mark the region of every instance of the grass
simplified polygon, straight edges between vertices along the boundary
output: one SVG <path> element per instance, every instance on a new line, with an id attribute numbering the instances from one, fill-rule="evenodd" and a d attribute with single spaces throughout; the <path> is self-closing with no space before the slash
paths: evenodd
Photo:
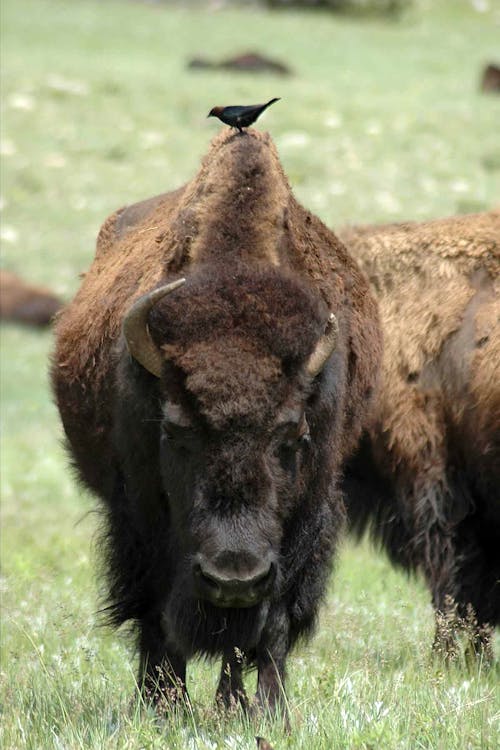
<path id="1" fill-rule="evenodd" d="M 2 266 L 50 286 L 68 299 L 77 289 L 79 273 L 89 265 L 98 228 L 105 216 L 120 205 L 178 186 L 193 174 L 219 124 L 204 117 L 213 104 L 261 101 L 276 95 L 283 99 L 262 118 L 262 127 L 270 129 L 297 197 L 332 226 L 350 222 L 416 219 L 486 208 L 500 200 L 500 99 L 478 94 L 479 68 L 497 53 L 500 12 L 494 8 L 479 14 L 466 2 L 419 4 L 398 23 L 299 12 L 271 13 L 251 7 L 210 12 L 201 7 L 86 0 L 4 0 L 2 7 Z M 93 501 L 74 486 L 60 442 L 61 432 L 48 387 L 47 364 L 52 344 L 50 335 L 5 325 L 1 331 L 2 451 L 2 715 L 0 741 L 3 748 L 189 748 L 217 750 L 254 748 L 255 733 L 270 738 L 276 748 L 429 749 L 497 748 L 500 742 L 499 663 L 466 671 L 459 664 L 446 671 L 430 657 L 432 614 L 422 582 L 408 581 L 367 546 L 344 543 L 314 641 L 298 649 L 290 661 L 288 689 L 294 733 L 286 738 L 278 726 L 252 726 L 238 717 L 223 719 L 212 710 L 217 668 L 201 662 L 190 666 L 189 675 L 194 711 L 188 718 L 159 725 L 132 703 L 134 663 L 125 633 L 113 634 L 99 626 L 94 539 L 99 520 Z M 290 79 L 194 73 L 184 69 L 187 58 L 203 53 L 215 57 L 253 48 L 287 61 L 298 74 Z"/>

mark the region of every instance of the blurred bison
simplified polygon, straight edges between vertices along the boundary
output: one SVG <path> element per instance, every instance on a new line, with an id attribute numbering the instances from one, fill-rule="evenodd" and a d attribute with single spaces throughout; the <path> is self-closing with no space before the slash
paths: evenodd
<path id="1" fill-rule="evenodd" d="M 500 211 L 427 222 L 348 229 L 341 233 L 342 239 L 364 269 L 379 300 L 385 342 L 382 393 L 377 402 L 375 417 L 346 473 L 345 483 L 352 526 L 360 534 L 370 524 L 373 536 L 386 548 L 391 559 L 408 570 L 421 570 L 430 586 L 438 624 L 436 644 L 452 650 L 454 621 L 472 626 L 471 641 L 478 650 L 489 645 L 491 626 L 500 624 Z"/>
<path id="2" fill-rule="evenodd" d="M 247 52 L 222 60 L 214 61 L 201 57 L 191 59 L 188 63 L 188 68 L 196 70 L 220 70 L 233 72 L 252 73 L 268 73 L 285 76 L 291 75 L 292 71 L 288 66 L 279 61 L 260 54 L 256 52 Z"/>
<path id="3" fill-rule="evenodd" d="M 62 304 L 58 297 L 45 287 L 37 286 L 28 283 L 16 275 L 8 271 L 0 270 L 0 319 L 42 327 L 50 324 L 56 313 L 61 309 Z"/>
<path id="4" fill-rule="evenodd" d="M 116 624 L 132 619 L 138 626 L 141 682 L 146 695 L 163 704 L 185 693 L 186 661 L 196 653 L 223 658 L 217 697 L 222 704 L 246 703 L 241 671 L 244 664 L 258 666 L 257 703 L 278 706 L 287 653 L 299 637 L 312 630 L 344 513 L 336 480 L 346 457 L 354 448 L 367 415 L 378 371 L 381 347 L 376 306 L 365 280 L 334 234 L 295 201 L 269 136 L 252 131 L 240 136 L 225 130 L 213 143 L 195 179 L 182 188 L 119 211 L 105 222 L 98 239 L 96 257 L 77 295 L 59 320 L 52 380 L 73 459 L 84 483 L 102 498 L 107 510 L 111 616 Z"/>
<path id="5" fill-rule="evenodd" d="M 500 66 L 492 63 L 485 66 L 482 72 L 480 84 L 481 91 L 488 93 L 495 93 L 500 92 Z"/>

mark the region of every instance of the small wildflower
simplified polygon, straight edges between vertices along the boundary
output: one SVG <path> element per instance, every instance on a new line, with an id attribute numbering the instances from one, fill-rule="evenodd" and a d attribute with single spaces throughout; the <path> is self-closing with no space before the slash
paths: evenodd
<path id="1" fill-rule="evenodd" d="M 57 74 L 50 74 L 47 79 L 47 83 L 48 87 L 56 92 L 80 96 L 87 96 L 89 93 L 89 86 L 83 81 L 67 79 Z"/>
<path id="2" fill-rule="evenodd" d="M 0 141 L 0 154 L 3 156 L 14 156 L 17 152 L 17 148 L 15 144 L 12 140 L 7 139 Z"/>
<path id="3" fill-rule="evenodd" d="M 457 193 L 464 193 L 470 191 L 470 185 L 466 180 L 462 179 L 457 179 L 452 182 L 450 186 L 453 191 Z"/>
<path id="4" fill-rule="evenodd" d="M 14 244 L 18 242 L 19 235 L 17 229 L 11 226 L 5 226 L 1 227 L 0 233 L 0 237 L 2 241 L 12 244 Z"/>
<path id="5" fill-rule="evenodd" d="M 280 140 L 280 146 L 283 148 L 301 148 L 307 146 L 310 142 L 310 137 L 306 133 L 302 132 L 288 132 L 283 135 Z"/>
<path id="6" fill-rule="evenodd" d="M 31 111 L 34 109 L 35 103 L 34 99 L 28 94 L 18 93 L 14 93 L 9 97 L 8 102 L 8 106 L 13 109 L 25 111 Z"/>
<path id="7" fill-rule="evenodd" d="M 341 126 L 342 122 L 342 120 L 340 116 L 336 114 L 331 114 L 325 119 L 324 123 L 326 126 L 332 129 L 337 129 Z"/>

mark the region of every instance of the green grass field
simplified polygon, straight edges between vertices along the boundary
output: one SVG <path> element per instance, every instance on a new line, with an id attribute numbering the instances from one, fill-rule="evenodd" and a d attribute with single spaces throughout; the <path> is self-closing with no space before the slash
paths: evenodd
<path id="1" fill-rule="evenodd" d="M 352 19 L 317 13 L 271 13 L 250 7 L 209 12 L 201 6 L 88 0 L 2 0 L 2 266 L 50 286 L 69 300 L 91 260 L 96 234 L 106 215 L 121 205 L 176 187 L 192 176 L 219 123 L 205 118 L 212 105 L 263 101 L 276 95 L 282 98 L 258 123 L 272 133 L 295 194 L 328 224 L 417 219 L 487 208 L 500 201 L 500 97 L 477 92 L 481 65 L 499 54 L 500 8 L 497 2 L 482 3 L 486 11 L 478 13 L 469 2 L 418 2 L 400 22 Z M 278 725 L 252 725 L 240 717 L 224 719 L 212 709 L 218 668 L 202 662 L 189 666 L 193 715 L 159 724 L 133 701 L 135 664 L 126 633 L 113 634 L 99 625 L 98 556 L 94 542 L 99 520 L 93 500 L 75 487 L 61 444 L 61 430 L 49 391 L 47 371 L 52 336 L 10 325 L 1 328 L 2 650 L 2 707 L 0 743 L 4 749 L 153 748 L 200 750 L 251 750 L 255 733 L 268 737 L 276 749 L 338 750 L 499 748 L 500 744 L 499 638 L 493 668 L 467 671 L 459 664 L 448 670 L 431 659 L 432 613 L 424 586 L 399 574 L 366 545 L 343 544 L 315 638 L 290 658 L 288 692 L 294 731 L 286 737 Z M 253 48 L 289 63 L 297 73 L 293 78 L 190 72 L 184 66 L 190 56 L 220 57 Z"/>

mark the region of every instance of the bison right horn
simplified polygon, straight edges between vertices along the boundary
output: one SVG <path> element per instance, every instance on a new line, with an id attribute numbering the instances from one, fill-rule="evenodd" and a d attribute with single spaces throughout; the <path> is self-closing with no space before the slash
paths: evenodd
<path id="1" fill-rule="evenodd" d="M 138 298 L 125 315 L 122 326 L 123 333 L 131 356 L 152 374 L 160 378 L 163 360 L 160 351 L 153 341 L 149 332 L 147 320 L 149 312 L 158 301 L 184 284 L 186 279 L 182 278 L 158 288 Z"/>
<path id="2" fill-rule="evenodd" d="M 337 319 L 335 315 L 331 312 L 323 335 L 319 340 L 306 365 L 306 372 L 312 378 L 316 377 L 323 368 L 335 348 L 337 342 L 339 329 Z"/>

